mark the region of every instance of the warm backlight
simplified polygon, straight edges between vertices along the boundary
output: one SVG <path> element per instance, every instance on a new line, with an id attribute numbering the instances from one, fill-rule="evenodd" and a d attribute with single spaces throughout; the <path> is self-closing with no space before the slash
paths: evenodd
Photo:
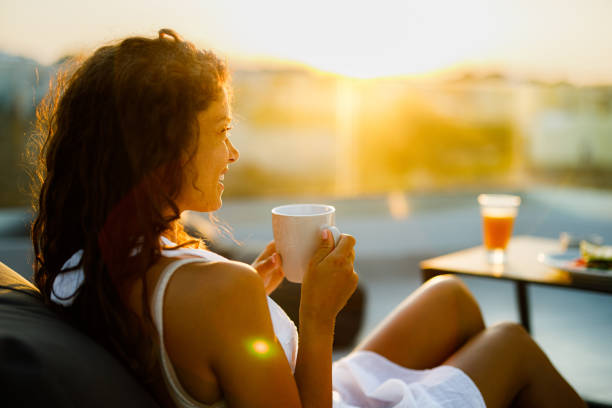
<path id="1" fill-rule="evenodd" d="M 484 244 L 485 248 L 490 250 L 495 249 L 505 249 L 512 234 L 513 225 L 515 217 L 507 215 L 498 216 L 484 215 L 483 217 L 484 239 Z"/>

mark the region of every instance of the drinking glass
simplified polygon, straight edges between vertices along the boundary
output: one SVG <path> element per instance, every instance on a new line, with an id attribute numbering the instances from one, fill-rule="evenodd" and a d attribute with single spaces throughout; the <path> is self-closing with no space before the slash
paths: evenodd
<path id="1" fill-rule="evenodd" d="M 505 263 L 507 258 L 506 249 L 509 241 L 512 235 L 514 221 L 518 213 L 518 208 L 521 202 L 521 198 L 515 195 L 493 194 L 480 194 L 478 197 L 483 225 L 483 242 L 485 249 L 488 262 L 492 264 L 501 264 Z"/>

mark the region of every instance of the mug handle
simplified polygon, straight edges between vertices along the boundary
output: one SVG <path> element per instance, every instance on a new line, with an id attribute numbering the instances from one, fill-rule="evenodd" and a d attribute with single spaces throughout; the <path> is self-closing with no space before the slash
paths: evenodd
<path id="1" fill-rule="evenodd" d="M 331 232 L 334 239 L 334 246 L 338 246 L 337 245 L 340 239 L 341 233 L 339 229 L 336 226 L 324 225 L 321 227 L 321 231 L 327 229 Z"/>

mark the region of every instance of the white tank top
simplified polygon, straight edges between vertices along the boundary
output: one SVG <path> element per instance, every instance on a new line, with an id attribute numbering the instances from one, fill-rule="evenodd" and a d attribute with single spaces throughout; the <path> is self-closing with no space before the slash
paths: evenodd
<path id="1" fill-rule="evenodd" d="M 485 404 L 482 395 L 472 380 L 460 369 L 450 366 L 440 366 L 433 369 L 421 370 L 413 370 L 402 367 L 373 352 L 365 351 L 355 351 L 333 364 L 333 408 L 357 408 L 367 406 L 385 406 L 391 408 L 438 408 L 451 406 L 465 408 L 484 408 Z M 195 400 L 184 390 L 177 378 L 172 364 L 165 349 L 163 335 L 163 303 L 166 287 L 173 273 L 181 266 L 188 263 L 218 261 L 226 261 L 220 255 L 205 250 L 182 248 L 175 250 L 163 250 L 162 255 L 167 257 L 190 256 L 171 263 L 162 271 L 151 300 L 151 308 L 154 322 L 160 334 L 160 352 L 163 375 L 170 395 L 178 408 L 221 408 L 227 405 L 221 400 L 210 406 Z M 268 298 L 268 304 L 275 335 L 281 344 L 293 372 L 297 355 L 297 331 L 294 324 L 278 305 Z M 74 270 L 58 275 L 53 285 L 54 292 L 58 297 L 51 296 L 52 301 L 67 306 L 72 303 L 84 278 L 82 270 Z M 77 266 L 83 251 L 77 251 L 65 264 L 62 269 Z M 164 244 L 171 246 L 175 244 L 162 237 Z"/>
<path id="2" fill-rule="evenodd" d="M 160 354 L 163 377 L 170 395 L 177 407 L 186 408 L 221 408 L 226 406 L 223 400 L 212 405 L 207 405 L 196 400 L 189 395 L 180 383 L 165 348 L 163 333 L 163 303 L 166 288 L 171 277 L 178 268 L 189 263 L 220 261 L 227 261 L 227 259 L 217 254 L 207 250 L 187 248 L 161 251 L 163 256 L 172 257 L 187 255 L 192 257 L 175 261 L 169 264 L 161 273 L 151 299 L 151 307 L 153 320 L 159 333 Z M 268 296 L 268 305 L 275 334 L 285 353 L 292 370 L 294 372 L 297 355 L 298 334 L 295 325 L 282 309 Z M 175 245 L 162 237 L 165 245 Z"/>

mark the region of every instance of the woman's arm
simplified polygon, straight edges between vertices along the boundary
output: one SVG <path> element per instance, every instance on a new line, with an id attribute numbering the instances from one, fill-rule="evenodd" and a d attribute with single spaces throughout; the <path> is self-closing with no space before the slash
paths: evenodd
<path id="1" fill-rule="evenodd" d="M 332 357 L 333 335 L 335 320 L 324 322 L 300 318 L 300 331 L 298 355 L 295 372 L 295 380 L 299 389 L 300 398 L 303 407 L 332 407 Z"/>
<path id="2" fill-rule="evenodd" d="M 342 234 L 338 247 L 334 249 L 333 239 L 326 230 L 319 248 L 313 257 L 303 282 L 300 309 L 300 333 L 298 355 L 295 373 L 295 379 L 299 389 L 301 402 L 304 407 L 332 407 L 332 352 L 335 318 L 357 286 L 358 278 L 353 269 L 355 239 L 351 236 Z"/>
<path id="3" fill-rule="evenodd" d="M 189 264 L 179 269 L 169 283 L 164 306 L 165 320 L 165 333 L 168 352 L 175 367 L 192 378 L 213 378 L 217 384 L 217 399 L 224 399 L 230 407 L 269 407 L 296 408 L 301 406 L 297 387 L 284 351 L 277 341 L 274 333 L 262 280 L 250 266 L 235 262 L 222 262 L 208 265 Z M 188 390 L 193 397 L 197 395 L 198 389 Z M 214 400 L 200 400 L 213 404 Z"/>

